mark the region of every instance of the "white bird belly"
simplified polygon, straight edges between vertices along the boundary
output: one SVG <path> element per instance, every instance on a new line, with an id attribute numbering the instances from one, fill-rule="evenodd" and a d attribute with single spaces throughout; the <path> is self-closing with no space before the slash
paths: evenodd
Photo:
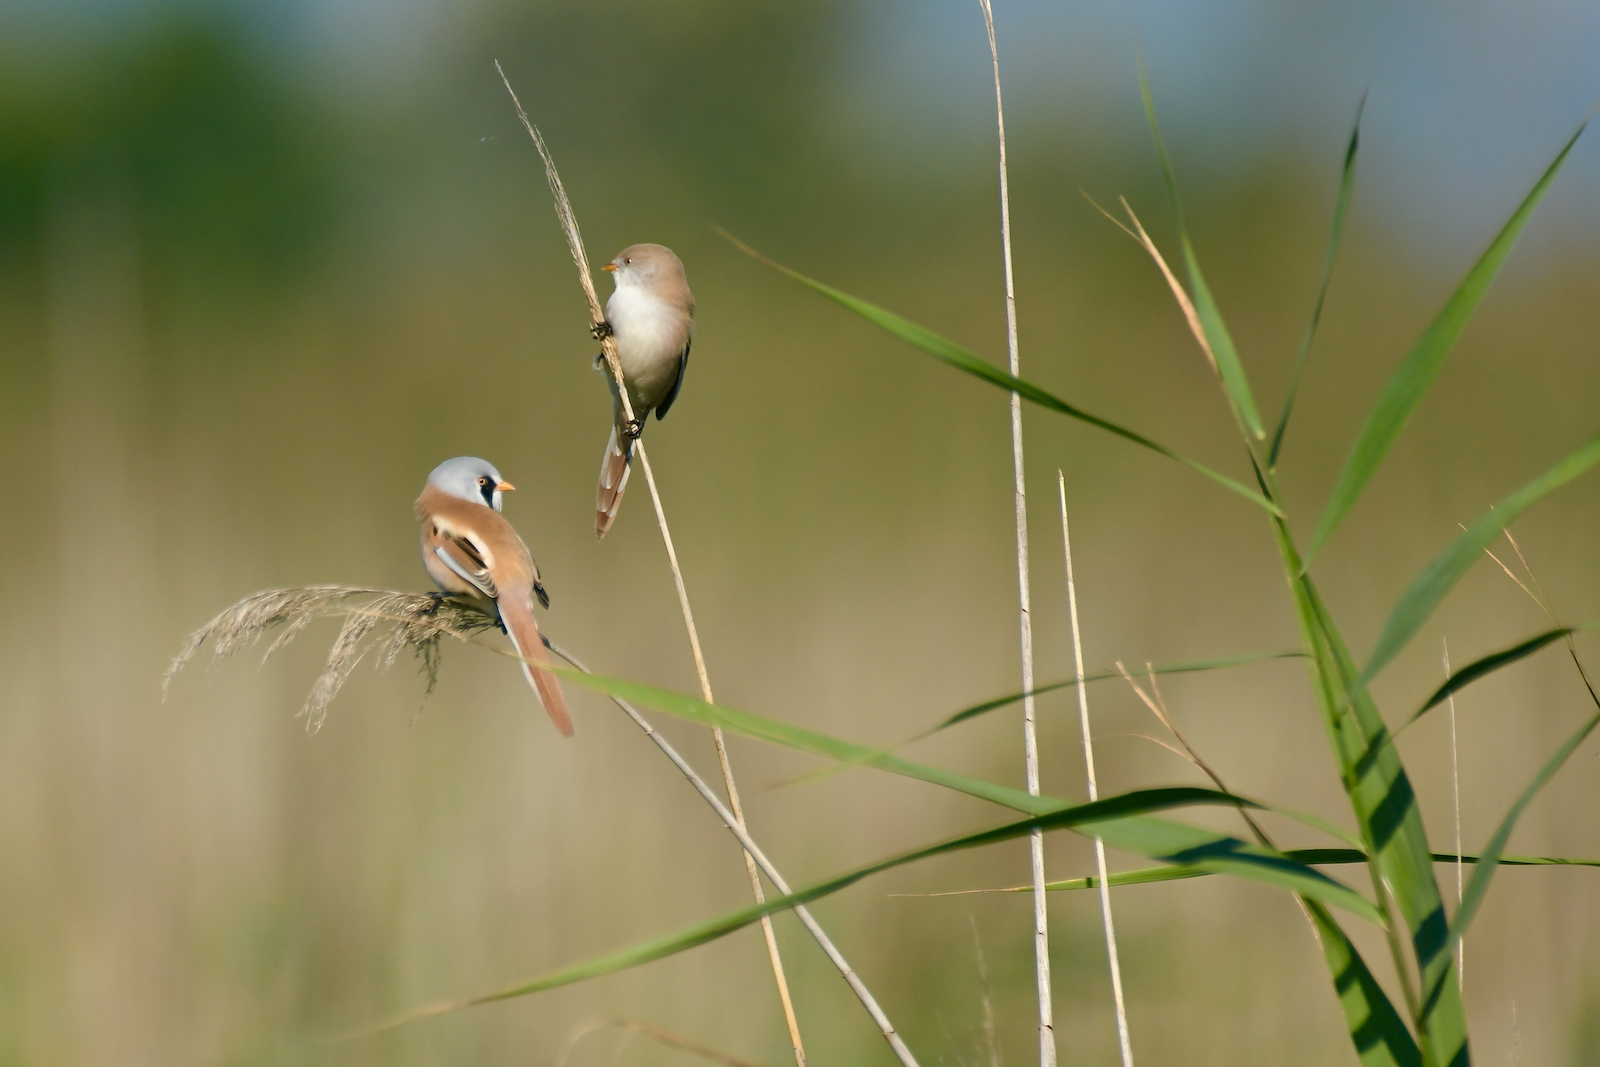
<path id="1" fill-rule="evenodd" d="M 607 318 L 613 330 L 624 375 L 633 393 L 653 407 L 677 377 L 679 358 L 688 339 L 688 319 L 682 309 L 673 306 L 636 287 L 629 286 L 618 289 L 607 302 Z"/>

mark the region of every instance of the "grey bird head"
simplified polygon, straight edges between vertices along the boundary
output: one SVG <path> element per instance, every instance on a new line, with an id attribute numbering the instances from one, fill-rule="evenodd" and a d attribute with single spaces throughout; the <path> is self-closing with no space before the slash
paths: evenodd
<path id="1" fill-rule="evenodd" d="M 509 483 L 504 481 L 495 467 L 483 458 L 465 456 L 449 459 L 430 472 L 428 483 L 455 497 L 491 507 L 498 512 L 502 507 L 502 493 L 515 488 Z"/>
<path id="2" fill-rule="evenodd" d="M 658 244 L 644 243 L 629 246 L 618 253 L 612 261 L 601 268 L 612 273 L 618 289 L 628 285 L 652 286 L 664 283 L 687 287 L 685 270 L 680 260 L 670 249 Z"/>

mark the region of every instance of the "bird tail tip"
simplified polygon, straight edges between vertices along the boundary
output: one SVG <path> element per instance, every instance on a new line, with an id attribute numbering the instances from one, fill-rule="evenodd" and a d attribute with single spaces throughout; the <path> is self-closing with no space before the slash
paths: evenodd
<path id="1" fill-rule="evenodd" d="M 596 530 L 597 540 L 603 538 L 614 522 L 631 470 L 632 441 L 620 444 L 617 428 L 613 426 L 603 457 L 596 499 Z"/>
<path id="2" fill-rule="evenodd" d="M 571 715 L 557 678 L 547 670 L 539 669 L 551 664 L 537 627 L 530 598 L 530 603 L 515 606 L 502 602 L 500 606 L 502 618 L 507 624 L 507 632 L 516 651 L 522 658 L 521 669 L 539 701 L 559 732 L 566 737 L 573 737 L 574 731 Z"/>

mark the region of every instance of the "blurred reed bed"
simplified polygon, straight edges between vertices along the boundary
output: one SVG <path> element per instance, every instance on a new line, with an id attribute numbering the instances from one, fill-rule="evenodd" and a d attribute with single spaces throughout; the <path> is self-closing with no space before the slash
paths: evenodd
<path id="1" fill-rule="evenodd" d="M 584 524 L 601 391 L 589 370 L 566 262 L 531 190 L 532 156 L 408 133 L 442 152 L 422 186 L 346 215 L 318 259 L 298 261 L 264 309 L 234 291 L 173 282 L 182 252 L 142 226 L 146 205 L 111 178 L 53 190 L 38 245 L 8 244 L 4 297 L 7 479 L 14 499 L 50 500 L 48 537 L 8 559 L 6 586 L 19 602 L 84 604 L 67 630 L 7 619 L 0 830 L 14 863 L 0 886 L 0 1049 L 17 1062 L 424 1062 L 525 1058 L 619 1012 L 758 1063 L 783 1062 L 783 1031 L 753 932 L 613 977 L 330 1049 L 306 1038 L 601 953 L 738 906 L 747 897 L 725 835 L 635 735 L 590 706 L 580 749 L 550 746 L 507 663 L 466 648 L 448 657 L 432 698 L 416 677 L 355 674 L 314 742 L 292 720 L 325 656 L 296 644 L 271 669 L 188 680 L 159 708 L 156 679 L 185 632 L 245 590 L 335 580 L 394 590 L 419 586 L 407 506 L 420 473 L 445 453 L 516 456 L 539 494 L 512 514 L 552 578 L 554 634 L 610 673 L 692 692 L 671 592 L 644 524 L 618 529 L 600 557 Z M 1016 685 L 1004 396 L 919 358 L 756 270 L 705 228 L 719 220 L 760 247 L 992 356 L 1000 350 L 1000 310 L 970 296 L 995 288 L 991 189 L 927 189 L 872 212 L 879 190 L 840 190 L 825 217 L 695 186 L 673 211 L 622 197 L 578 152 L 567 176 L 609 207 L 590 239 L 619 243 L 646 229 L 685 255 L 703 302 L 691 417 L 656 439 L 709 654 L 724 701 L 869 746 L 889 745 Z M 1498 282 L 1366 498 L 1316 564 L 1332 606 L 1364 652 L 1400 589 L 1452 535 L 1590 427 L 1593 264 L 1541 254 Z M 1295 645 L 1294 623 L 1257 516 L 1180 468 L 1074 426 L 1030 418 L 1035 494 L 1054 490 L 1037 472 L 1066 468 L 1090 667 L 1202 659 Z M 1064 191 L 1080 185 L 1014 148 L 1021 300 L 1040 384 L 1249 482 L 1203 362 L 1143 255 Z M 1209 879 L 1119 889 L 1117 919 L 1141 1057 L 1348 1063 L 1349 1043 L 1303 920 L 1281 893 Z M 886 894 L 1022 883 L 1027 851 L 1016 842 L 903 868 L 815 905 L 916 1047 L 986 1063 L 985 1005 L 1003 1055 L 1033 1046 L 1026 908 L 1018 894 L 909 900 Z M 1480 1060 L 1519 1046 L 1530 1062 L 1593 1058 L 1593 872 L 1505 869 L 1475 926 L 1466 1001 Z M 1320 505 L 1372 397 L 1459 278 L 1418 276 L 1357 201 L 1283 460 L 1289 512 L 1308 516 Z M 1326 169 L 1264 172 L 1254 189 L 1186 188 L 1196 247 L 1261 397 L 1280 395 L 1315 295 L 1333 184 Z M 1346 808 L 1298 662 L 1162 679 L 1171 713 L 1233 789 L 1336 819 Z M 748 801 L 806 881 L 995 821 L 993 807 L 862 769 L 825 785 L 755 791 Z M 1458 694 L 1464 840 L 1479 843 L 1583 710 L 1553 662 L 1516 666 Z M 1374 691 L 1385 705 L 1414 708 L 1439 686 L 1438 636 L 1462 665 L 1544 628 L 1542 613 L 1502 575 L 1478 567 Z M 1091 895 L 1052 893 L 1057 1026 L 1084 1058 L 1115 1056 L 1102 943 Z M 1517 533 L 1567 621 L 1600 618 L 1591 493 L 1578 485 L 1526 515 Z M 779 917 L 813 1061 L 872 1062 L 886 1053 L 832 974 Z M 1149 714 L 1129 692 L 1100 690 L 1102 788 L 1203 779 L 1147 740 Z M 1518 823 L 1518 852 L 1591 856 L 1594 800 L 1578 759 Z M 919 742 L 906 757 L 1018 787 L 1013 721 L 1002 711 Z M 1039 698 L 1045 794 L 1080 795 L 1071 690 Z M 1449 810 L 1450 751 L 1442 717 L 1421 721 L 1399 744 L 1428 812 Z M 1042 603 L 1035 619 L 1042 681 L 1073 675 L 1066 611 Z M 1085 183 L 1103 204 L 1125 190 L 1163 248 L 1173 249 L 1148 180 L 1108 171 Z M 776 784 L 817 768 L 814 759 L 731 740 L 751 782 Z M 457 408 L 463 359 L 499 384 L 487 418 Z M 568 1057 L 655 1063 L 656 1051 L 596 1034 Z M 1053 835 L 1051 879 L 1090 874 L 1093 849 Z M 1391 989 L 1382 938 L 1352 935 Z M 1041 553 L 1035 580 L 1060 582 L 1060 565 Z M 713 754 L 667 724 L 697 763 Z M 1238 1019 L 1269 991 L 1278 1010 Z M 1312 836 L 1273 826 L 1285 848 Z M 1143 863 L 1113 848 L 1114 872 Z M 984 999 L 973 924 L 989 971 Z"/>

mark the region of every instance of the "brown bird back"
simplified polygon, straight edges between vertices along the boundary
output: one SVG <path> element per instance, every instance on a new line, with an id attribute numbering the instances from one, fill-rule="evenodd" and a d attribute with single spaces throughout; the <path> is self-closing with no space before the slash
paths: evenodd
<path id="1" fill-rule="evenodd" d="M 574 734 L 570 713 L 555 675 L 538 667 L 552 665 L 537 626 L 532 603 L 539 576 L 531 554 L 510 523 L 491 507 L 458 498 L 430 483 L 414 505 L 421 523 L 422 555 L 426 570 L 444 591 L 491 599 L 522 662 L 523 673 L 558 730 L 566 737 Z"/>

